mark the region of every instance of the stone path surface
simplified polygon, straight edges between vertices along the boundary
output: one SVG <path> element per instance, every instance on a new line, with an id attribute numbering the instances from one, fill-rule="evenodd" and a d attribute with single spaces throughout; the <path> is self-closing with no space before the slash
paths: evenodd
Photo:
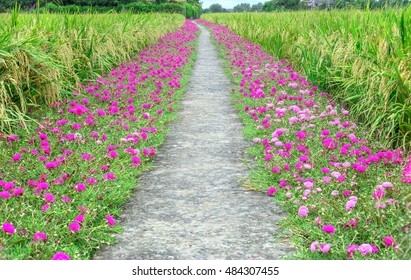
<path id="1" fill-rule="evenodd" d="M 95 254 L 94 259 L 154 259 L 158 260 L 179 259 L 187 260 L 204 259 L 278 259 L 293 250 L 287 242 L 273 242 L 273 237 L 278 231 L 275 223 L 286 215 L 266 194 L 244 190 L 241 186 L 241 181 L 248 175 L 248 169 L 244 166 L 245 150 L 248 145 L 242 135 L 242 125 L 229 99 L 230 84 L 224 73 L 216 51 L 210 40 L 208 31 L 202 27 L 199 42 L 198 57 L 193 69 L 190 85 L 180 112 L 181 119 L 173 124 L 165 142 L 154 161 L 156 167 L 140 176 L 140 186 L 125 207 L 119 220 L 124 227 L 124 233 L 117 235 L 118 244 L 105 247 Z"/>

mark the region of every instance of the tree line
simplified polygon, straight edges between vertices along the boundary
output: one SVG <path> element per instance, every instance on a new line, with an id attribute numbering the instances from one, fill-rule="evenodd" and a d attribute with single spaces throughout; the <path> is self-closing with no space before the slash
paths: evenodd
<path id="1" fill-rule="evenodd" d="M 28 11 L 36 9 L 39 7 L 41 11 L 70 13 L 87 12 L 91 11 L 96 12 L 121 11 L 130 10 L 136 13 L 165 12 L 168 13 L 182 13 L 188 18 L 197 18 L 201 15 L 202 11 L 200 0 L 188 0 L 185 2 L 175 2 L 171 0 L 154 0 L 156 1 L 141 0 L 61 0 L 0 0 L 0 12 L 10 12 L 17 4 L 20 9 L 24 11 Z"/>
<path id="2" fill-rule="evenodd" d="M 203 13 L 213 13 L 236 12 L 266 12 L 290 10 L 298 10 L 315 8 L 316 9 L 326 9 L 331 7 L 340 9 L 347 8 L 354 8 L 363 9 L 368 8 L 372 9 L 386 7 L 386 6 L 393 7 L 400 7 L 408 5 L 411 1 L 411 0 L 272 0 L 265 2 L 252 5 L 248 3 L 242 3 L 235 6 L 231 10 L 223 8 L 221 4 L 216 3 L 211 5 L 209 8 L 203 9 Z"/>

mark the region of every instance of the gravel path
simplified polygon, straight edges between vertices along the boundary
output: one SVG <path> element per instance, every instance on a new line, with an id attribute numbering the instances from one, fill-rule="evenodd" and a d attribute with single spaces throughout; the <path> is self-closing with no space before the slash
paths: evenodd
<path id="1" fill-rule="evenodd" d="M 96 259 L 277 259 L 293 250 L 287 242 L 273 243 L 273 237 L 278 230 L 275 223 L 286 215 L 266 194 L 243 190 L 240 183 L 249 173 L 243 162 L 246 156 L 244 152 L 248 145 L 242 135 L 242 124 L 230 102 L 230 84 L 224 73 L 216 51 L 210 40 L 208 31 L 201 27 L 198 55 L 193 71 L 190 85 L 180 112 L 181 120 L 173 124 L 165 142 L 154 161 L 155 168 L 141 176 L 140 181 L 141 187 L 136 190 L 119 219 L 124 227 L 124 232 L 117 236 L 118 244 L 103 248 L 95 255 Z"/>

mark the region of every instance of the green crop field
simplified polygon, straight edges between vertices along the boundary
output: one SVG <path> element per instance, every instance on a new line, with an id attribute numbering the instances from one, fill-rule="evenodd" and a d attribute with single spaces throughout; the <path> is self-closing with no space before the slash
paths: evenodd
<path id="1" fill-rule="evenodd" d="M 370 136 L 392 146 L 410 149 L 411 131 L 411 100 L 410 96 L 411 84 L 411 8 L 406 9 L 391 9 L 379 11 L 340 10 L 328 11 L 311 11 L 268 13 L 203 14 L 202 19 L 226 26 L 236 33 L 261 46 L 271 54 L 281 59 L 285 59 L 291 63 L 295 69 L 306 74 L 309 80 L 320 85 L 323 90 L 327 90 L 343 105 L 349 105 L 352 113 L 358 118 L 359 122 L 370 128 Z"/>
<path id="2" fill-rule="evenodd" d="M 47 105 L 62 99 L 65 93 L 70 93 L 78 84 L 92 79 L 111 69 L 114 65 L 128 60 L 147 46 L 156 42 L 161 36 L 182 26 L 184 22 L 184 16 L 177 14 L 146 14 L 136 15 L 131 13 L 111 14 L 23 14 L 16 10 L 12 13 L 0 15 L 0 130 L 10 133 L 16 124 L 28 125 L 27 109 L 43 105 Z"/>

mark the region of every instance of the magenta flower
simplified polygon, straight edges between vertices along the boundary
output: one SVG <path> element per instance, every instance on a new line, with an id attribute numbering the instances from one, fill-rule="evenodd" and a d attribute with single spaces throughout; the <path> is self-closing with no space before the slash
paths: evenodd
<path id="1" fill-rule="evenodd" d="M 14 155 L 13 155 L 12 159 L 14 162 L 18 162 L 21 158 L 21 154 L 16 154 Z"/>
<path id="2" fill-rule="evenodd" d="M 274 196 L 274 195 L 277 191 L 278 190 L 274 187 L 269 187 L 267 191 L 267 195 L 270 196 Z"/>
<path id="3" fill-rule="evenodd" d="M 110 158 L 114 159 L 118 157 L 118 153 L 114 150 L 110 151 L 109 154 Z"/>
<path id="4" fill-rule="evenodd" d="M 84 215 L 79 215 L 75 217 L 74 220 L 75 222 L 82 223 L 84 222 Z"/>
<path id="5" fill-rule="evenodd" d="M 323 232 L 331 234 L 331 235 L 335 233 L 335 229 L 334 226 L 333 226 L 329 224 L 324 226 L 323 225 L 322 230 Z"/>
<path id="6" fill-rule="evenodd" d="M 75 123 L 72 125 L 72 129 L 75 130 L 79 130 L 81 127 L 81 125 L 77 123 Z"/>
<path id="7" fill-rule="evenodd" d="M 301 206 L 298 211 L 298 216 L 301 217 L 307 217 L 309 212 L 308 208 L 305 206 Z"/>
<path id="8" fill-rule="evenodd" d="M 383 190 L 378 189 L 378 190 L 375 191 L 372 195 L 375 201 L 376 200 L 381 200 L 382 196 L 383 198 L 385 194 Z"/>
<path id="9" fill-rule="evenodd" d="M 81 228 L 79 223 L 76 221 L 72 223 L 71 223 L 68 228 L 68 230 L 72 232 L 76 232 L 80 231 Z"/>
<path id="10" fill-rule="evenodd" d="M 45 193 L 43 196 L 43 197 L 47 203 L 54 202 L 55 200 L 54 195 L 50 193 Z"/>
<path id="11" fill-rule="evenodd" d="M 389 235 L 384 238 L 383 239 L 385 246 L 390 247 L 390 246 L 394 246 L 395 244 L 394 239 L 390 236 Z"/>
<path id="12" fill-rule="evenodd" d="M 82 183 L 80 183 L 76 184 L 76 186 L 75 191 L 77 192 L 81 192 L 86 190 L 86 186 Z"/>
<path id="13" fill-rule="evenodd" d="M 24 193 L 24 189 L 22 188 L 18 188 L 13 191 L 13 196 L 17 197 L 18 196 L 23 194 Z"/>
<path id="14" fill-rule="evenodd" d="M 351 191 L 349 190 L 344 190 L 342 194 L 344 196 L 350 196 L 351 195 Z"/>
<path id="15" fill-rule="evenodd" d="M 54 256 L 53 256 L 51 260 L 71 260 L 69 256 L 70 255 L 65 254 L 67 253 L 61 252 L 56 253 Z"/>
<path id="16" fill-rule="evenodd" d="M 110 215 L 106 215 L 106 220 L 109 226 L 111 227 L 115 225 L 115 221 L 113 217 Z"/>
<path id="17" fill-rule="evenodd" d="M 347 246 L 346 250 L 347 252 L 347 258 L 349 259 L 353 259 L 354 255 L 358 248 L 358 246 L 354 244 Z"/>
<path id="18" fill-rule="evenodd" d="M 41 241 L 46 241 L 47 239 L 47 235 L 45 233 L 41 232 L 38 232 L 34 234 L 33 239 L 34 241 L 43 240 Z"/>
<path id="19" fill-rule="evenodd" d="M 0 191 L 0 197 L 7 199 L 11 197 L 11 194 L 10 193 L 6 191 L 2 191 L 1 193 Z"/>
<path id="20" fill-rule="evenodd" d="M 11 223 L 3 223 L 2 225 L 2 229 L 5 233 L 10 234 L 14 234 L 16 231 L 14 227 Z"/>
<path id="21" fill-rule="evenodd" d="M 37 188 L 43 190 L 44 190 L 48 189 L 49 185 L 47 182 L 41 182 L 37 184 Z"/>
<path id="22" fill-rule="evenodd" d="M 66 203 L 70 203 L 71 201 L 70 197 L 66 196 L 63 196 L 61 199 L 62 201 Z"/>

